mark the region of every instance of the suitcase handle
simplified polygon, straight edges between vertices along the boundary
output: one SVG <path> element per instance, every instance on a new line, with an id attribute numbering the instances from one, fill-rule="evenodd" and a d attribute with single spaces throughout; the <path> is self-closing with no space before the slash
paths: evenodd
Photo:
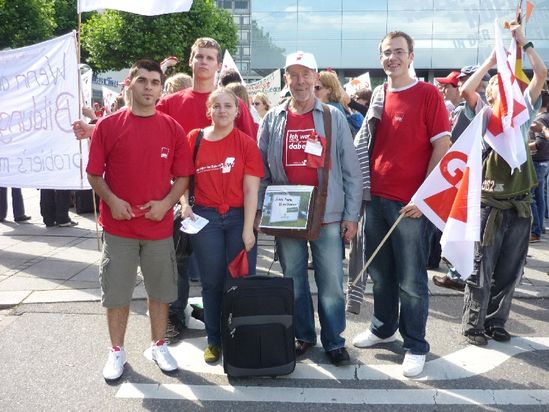
<path id="1" fill-rule="evenodd" d="M 271 324 L 275 323 L 280 324 L 287 328 L 291 327 L 293 323 L 293 315 L 255 315 L 253 316 L 243 316 L 232 318 L 232 316 L 229 316 L 229 329 L 231 330 L 238 327 L 245 326 Z"/>

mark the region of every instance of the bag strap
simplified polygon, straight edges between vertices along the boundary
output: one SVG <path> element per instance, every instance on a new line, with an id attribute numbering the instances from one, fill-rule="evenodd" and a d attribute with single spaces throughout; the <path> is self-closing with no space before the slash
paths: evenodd
<path id="1" fill-rule="evenodd" d="M 322 184 L 320 190 L 321 196 L 327 196 L 328 180 L 330 161 L 332 138 L 332 119 L 329 107 L 325 104 L 322 104 L 323 110 L 323 114 L 324 126 L 326 137 L 326 153 L 324 161 L 324 165 L 322 173 Z"/>
<path id="2" fill-rule="evenodd" d="M 204 135 L 204 129 L 200 129 L 199 133 L 196 139 L 193 152 L 193 163 L 197 161 L 196 160 L 197 155 L 200 145 L 202 139 Z M 189 188 L 189 203 L 191 206 L 194 205 L 194 191 L 195 183 L 194 174 L 193 174 L 190 179 Z"/>

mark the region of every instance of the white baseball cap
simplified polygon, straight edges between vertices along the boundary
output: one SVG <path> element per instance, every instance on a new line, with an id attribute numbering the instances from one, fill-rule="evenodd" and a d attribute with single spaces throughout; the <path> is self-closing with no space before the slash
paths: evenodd
<path id="1" fill-rule="evenodd" d="M 316 71 L 318 70 L 317 62 L 313 54 L 300 51 L 290 54 L 286 57 L 285 70 L 290 66 L 295 65 L 300 65 Z"/>

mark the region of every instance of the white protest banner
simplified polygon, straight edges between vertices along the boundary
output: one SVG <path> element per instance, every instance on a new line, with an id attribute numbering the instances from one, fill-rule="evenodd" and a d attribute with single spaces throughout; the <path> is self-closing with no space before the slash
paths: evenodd
<path id="1" fill-rule="evenodd" d="M 92 85 L 93 71 L 89 66 L 84 64 L 80 64 L 80 72 L 82 101 L 83 107 L 91 107 L 92 103 Z"/>
<path id="2" fill-rule="evenodd" d="M 372 90 L 369 72 L 367 72 L 362 74 L 357 77 L 353 78 L 347 83 L 343 85 L 344 88 L 348 95 L 351 96 L 355 94 L 359 90 L 363 89 L 367 89 Z"/>
<path id="3" fill-rule="evenodd" d="M 103 106 L 105 107 L 106 113 L 110 114 L 112 105 L 115 102 L 116 98 L 120 93 L 104 86 L 102 86 Z"/>
<path id="4" fill-rule="evenodd" d="M 54 189 L 80 189 L 89 187 L 86 179 L 81 179 L 80 165 L 81 159 L 79 144 L 72 131 L 71 123 L 79 118 L 78 71 L 75 32 L 45 42 L 22 48 L 0 52 L 0 186 L 5 187 L 49 188 Z M 82 160 L 84 171 L 87 161 L 87 144 L 82 144 L 83 153 Z"/>
<path id="5" fill-rule="evenodd" d="M 191 0 L 172 0 L 168 1 L 164 0 L 149 0 L 145 1 L 141 0 L 138 1 L 134 0 L 78 0 L 78 4 L 77 9 L 79 13 L 104 9 L 112 9 L 143 15 L 152 16 L 171 13 L 182 12 L 188 12 L 192 5 L 193 1 Z"/>
<path id="6" fill-rule="evenodd" d="M 261 79 L 255 82 L 247 84 L 246 86 L 248 93 L 251 97 L 260 92 L 267 94 L 270 100 L 272 106 L 277 104 L 280 99 L 279 94 L 281 90 L 281 77 L 280 70 L 277 69 L 268 75 Z"/>

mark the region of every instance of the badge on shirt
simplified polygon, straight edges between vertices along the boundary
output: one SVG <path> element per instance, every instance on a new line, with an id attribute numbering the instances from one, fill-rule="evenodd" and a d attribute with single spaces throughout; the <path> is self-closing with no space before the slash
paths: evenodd
<path id="1" fill-rule="evenodd" d="M 325 155 L 326 140 L 325 137 L 319 136 L 313 131 L 307 141 L 306 146 L 304 150 L 307 155 L 306 162 L 306 166 L 310 168 L 320 168 L 324 167 Z"/>
<path id="2" fill-rule="evenodd" d="M 304 148 L 305 153 L 310 154 L 316 156 L 321 156 L 322 154 L 322 145 L 319 139 L 312 140 L 314 139 L 308 138 L 306 143 L 305 150 Z"/>

